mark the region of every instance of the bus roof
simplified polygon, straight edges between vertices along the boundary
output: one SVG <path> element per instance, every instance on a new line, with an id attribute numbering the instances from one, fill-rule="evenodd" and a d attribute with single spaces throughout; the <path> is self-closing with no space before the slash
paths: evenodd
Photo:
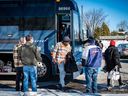
<path id="1" fill-rule="evenodd" d="M 60 0 L 60 2 L 55 2 L 55 0 L 0 0 L 0 17 L 19 17 L 23 16 L 21 17 L 28 16 L 45 16 L 43 15 L 50 16 L 55 14 L 53 13 L 60 12 L 65 12 L 65 11 L 67 12 L 71 10 L 74 10 L 78 12 L 78 8 L 77 3 L 73 0 Z"/>

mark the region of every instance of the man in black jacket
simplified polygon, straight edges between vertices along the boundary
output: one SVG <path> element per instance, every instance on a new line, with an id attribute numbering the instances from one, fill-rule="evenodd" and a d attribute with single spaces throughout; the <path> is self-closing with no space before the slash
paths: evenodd
<path id="1" fill-rule="evenodd" d="M 108 89 L 111 89 L 112 88 L 110 84 L 110 79 L 112 78 L 109 78 L 109 75 L 112 70 L 116 67 L 118 68 L 118 71 L 120 71 L 121 66 L 120 61 L 120 57 L 119 52 L 117 48 L 116 46 L 115 48 L 115 41 L 113 40 L 110 41 L 110 46 L 105 50 L 105 54 L 104 55 L 106 63 L 105 69 L 107 69 L 104 71 L 108 72 L 107 83 Z M 118 81 L 119 81 L 119 86 L 123 85 L 122 84 L 121 77 L 121 75 Z"/>

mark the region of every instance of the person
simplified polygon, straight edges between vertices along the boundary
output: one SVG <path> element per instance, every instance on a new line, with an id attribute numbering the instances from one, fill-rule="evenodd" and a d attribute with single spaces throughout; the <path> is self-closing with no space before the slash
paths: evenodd
<path id="1" fill-rule="evenodd" d="M 84 67 L 85 71 L 86 87 L 86 93 L 97 93 L 97 81 L 98 69 L 101 65 L 102 57 L 102 52 L 100 47 L 96 45 L 95 40 L 94 38 L 90 38 L 89 40 L 88 38 L 88 46 L 85 47 L 82 54 L 82 66 Z"/>
<path id="2" fill-rule="evenodd" d="M 42 59 L 38 49 L 37 48 L 33 43 L 33 37 L 31 35 L 27 35 L 26 38 L 26 44 L 23 44 L 25 45 L 21 47 L 19 51 L 19 57 L 21 60 L 24 66 L 23 67 L 24 81 L 23 79 L 24 86 L 23 84 L 23 89 L 26 95 L 28 91 L 28 83 L 30 77 L 30 79 L 32 88 L 32 92 L 35 92 L 36 95 L 37 89 L 36 83 L 37 81 L 37 61 L 40 62 L 42 62 Z"/>
<path id="3" fill-rule="evenodd" d="M 119 52 L 117 48 L 118 47 L 115 47 L 116 42 L 113 40 L 111 40 L 110 43 L 109 47 L 105 50 L 104 56 L 106 64 L 105 68 L 104 68 L 107 73 L 108 71 L 107 82 L 107 86 L 108 90 L 111 89 L 112 89 L 112 87 L 110 83 L 111 78 L 110 80 L 109 76 L 111 71 L 116 67 L 118 67 L 118 71 L 120 71 L 121 66 L 120 61 L 120 57 Z M 122 85 L 121 75 L 118 81 L 119 82 L 119 86 L 123 86 Z"/>
<path id="4" fill-rule="evenodd" d="M 13 56 L 14 66 L 16 70 L 16 91 L 23 91 L 23 65 L 21 61 L 21 60 L 18 59 L 18 49 L 26 43 L 25 37 L 21 37 L 18 44 L 15 45 L 13 49 Z M 22 83 L 21 87 L 20 85 L 20 80 Z"/>
<path id="5" fill-rule="evenodd" d="M 64 80 L 66 73 L 64 69 L 65 58 L 66 58 L 67 53 L 71 52 L 71 47 L 69 43 L 70 42 L 70 38 L 67 36 L 64 37 L 62 42 L 58 42 L 55 47 L 52 54 L 54 64 L 55 63 L 57 63 L 59 71 L 59 76 L 60 82 L 59 86 L 61 90 L 64 90 L 65 82 Z"/>
<path id="6" fill-rule="evenodd" d="M 100 47 L 102 49 L 103 49 L 103 45 L 102 41 L 97 39 L 96 41 L 96 45 Z"/>

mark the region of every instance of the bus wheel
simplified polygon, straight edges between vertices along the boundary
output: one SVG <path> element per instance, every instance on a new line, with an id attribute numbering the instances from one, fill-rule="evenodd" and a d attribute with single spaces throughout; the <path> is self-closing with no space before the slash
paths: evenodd
<path id="1" fill-rule="evenodd" d="M 38 81 L 49 80 L 50 80 L 52 69 L 51 63 L 49 59 L 47 58 L 49 57 L 43 56 L 42 55 L 42 59 L 43 63 L 42 61 L 42 67 L 38 67 L 37 69 L 38 73 L 37 72 L 38 76 Z"/>
<path id="2" fill-rule="evenodd" d="M 41 67 L 37 67 L 38 74 L 37 72 L 38 76 L 38 77 L 42 77 L 45 76 L 46 72 L 47 74 L 47 67 L 43 62 Z"/>

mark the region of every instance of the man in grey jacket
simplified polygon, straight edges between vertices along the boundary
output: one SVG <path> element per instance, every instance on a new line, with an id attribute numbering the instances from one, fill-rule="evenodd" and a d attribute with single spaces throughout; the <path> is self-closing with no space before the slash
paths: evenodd
<path id="1" fill-rule="evenodd" d="M 33 37 L 31 35 L 27 35 L 26 38 L 26 44 L 19 49 L 19 57 L 21 60 L 24 66 L 23 65 L 24 80 L 23 79 L 24 84 L 23 88 L 24 92 L 27 92 L 28 90 L 28 86 L 29 76 L 30 78 L 32 87 L 32 91 L 35 92 L 37 92 L 36 81 L 37 83 L 37 62 L 42 62 L 42 59 L 40 54 L 37 48 L 33 43 Z"/>

